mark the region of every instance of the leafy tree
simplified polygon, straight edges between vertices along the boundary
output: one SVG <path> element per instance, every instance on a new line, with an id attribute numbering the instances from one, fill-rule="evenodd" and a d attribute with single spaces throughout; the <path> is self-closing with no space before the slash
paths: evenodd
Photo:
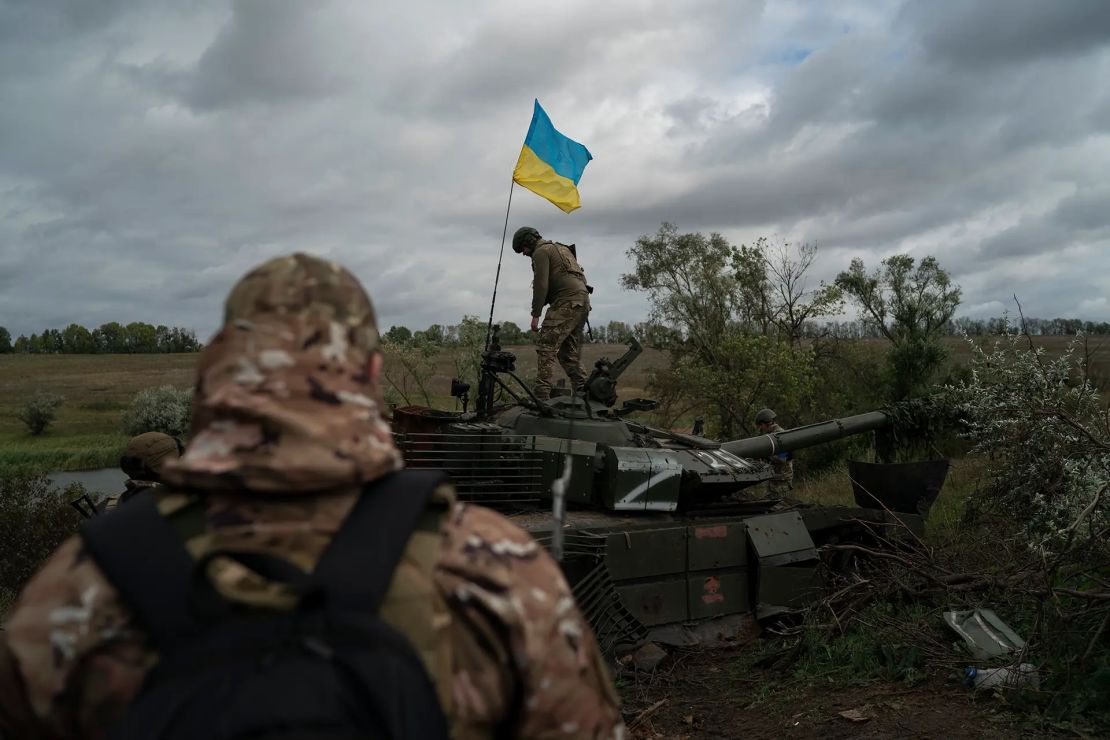
<path id="1" fill-rule="evenodd" d="M 606 325 L 605 334 L 607 342 L 612 343 L 625 344 L 630 343 L 633 333 L 627 323 L 619 321 L 611 321 Z"/>
<path id="2" fill-rule="evenodd" d="M 811 291 L 807 283 L 807 275 L 817 255 L 817 246 L 808 242 L 796 246 L 785 241 L 772 246 L 766 238 L 761 237 L 756 243 L 756 248 L 762 253 L 765 267 L 764 285 L 770 294 L 765 305 L 770 320 L 780 334 L 794 344 L 799 343 L 805 334 L 806 325 L 818 317 L 840 313 L 843 306 L 842 291 L 838 286 L 821 283 Z"/>
<path id="3" fill-rule="evenodd" d="M 411 330 L 404 326 L 391 326 L 389 330 L 385 333 L 384 338 L 395 345 L 405 344 L 412 340 L 413 334 Z"/>
<path id="4" fill-rule="evenodd" d="M 30 343 L 27 337 L 21 334 L 16 340 L 13 346 L 14 353 L 30 353 Z"/>
<path id="5" fill-rule="evenodd" d="M 418 331 L 410 342 L 402 344 L 396 343 L 385 336 L 382 347 L 385 360 L 383 369 L 385 398 L 388 403 L 411 405 L 418 402 L 429 405 L 433 402 L 430 390 L 430 381 L 435 371 L 435 360 L 439 350 L 439 346 L 423 340 L 423 332 Z"/>
<path id="6" fill-rule="evenodd" d="M 124 433 L 132 436 L 152 431 L 160 432 L 174 436 L 181 437 L 188 431 L 192 396 L 192 389 L 178 389 L 170 385 L 164 385 L 159 387 L 148 387 L 138 392 L 133 398 L 122 418 L 122 428 Z"/>
<path id="7" fill-rule="evenodd" d="M 64 400 L 61 396 L 47 392 L 37 391 L 28 399 L 17 414 L 17 418 L 24 423 L 30 433 L 35 436 L 41 435 L 56 418 L 57 410 Z"/>
<path id="8" fill-rule="evenodd" d="M 500 342 L 504 345 L 518 345 L 530 343 L 530 337 L 515 323 L 511 321 L 504 321 L 500 323 Z"/>
<path id="9" fill-rule="evenodd" d="M 8 330 L 4 327 L 0 326 L 0 354 L 8 353 L 12 352 L 11 336 Z"/>
<path id="10" fill-rule="evenodd" d="M 644 346 L 659 348 L 666 348 L 681 340 L 677 332 L 669 327 L 655 322 L 638 322 L 634 329 L 634 333 Z"/>
<path id="11" fill-rule="evenodd" d="M 415 332 L 414 338 L 421 342 L 433 345 L 440 346 L 444 344 L 446 339 L 446 333 L 443 326 L 437 324 L 433 324 L 424 330 Z"/>
<path id="12" fill-rule="evenodd" d="M 81 354 L 93 353 L 94 349 L 93 337 L 90 331 L 84 327 L 74 323 L 70 323 L 62 333 L 64 351 L 68 353 Z"/>
<path id="13" fill-rule="evenodd" d="M 647 292 L 651 306 L 650 323 L 670 328 L 666 341 L 672 356 L 672 368 L 655 373 L 652 384 L 671 419 L 695 412 L 712 416 L 711 431 L 728 438 L 752 430 L 754 411 L 763 406 L 773 406 L 784 418 L 799 417 L 816 382 L 818 368 L 812 348 L 797 342 L 779 326 L 783 316 L 790 327 L 818 317 L 835 305 L 835 294 L 827 290 L 816 298 L 805 290 L 804 277 L 812 261 L 812 253 L 797 267 L 784 258 L 781 273 L 792 280 L 785 290 L 777 289 L 777 271 L 768 269 L 764 239 L 751 246 L 734 247 L 719 234 L 680 234 L 675 226 L 665 222 L 654 237 L 641 236 L 627 253 L 633 262 L 633 271 L 621 277 L 625 288 Z M 606 331 L 609 342 L 621 333 L 612 321 Z M 783 310 L 784 300 L 793 301 L 792 310 Z"/>
<path id="14" fill-rule="evenodd" d="M 123 325 L 116 322 L 109 322 L 102 325 L 92 332 L 97 351 L 103 353 L 122 353 L 127 352 L 127 332 Z"/>
<path id="15" fill-rule="evenodd" d="M 153 353 L 157 350 L 156 331 L 155 326 L 142 322 L 131 322 L 126 327 L 126 343 L 127 351 L 131 353 Z"/>
<path id="16" fill-rule="evenodd" d="M 486 323 L 476 316 L 467 315 L 462 319 L 461 323 L 454 328 L 455 340 L 453 344 L 452 357 L 455 368 L 456 377 L 470 384 L 476 389 L 480 372 L 481 356 L 484 349 L 486 333 Z"/>
<path id="17" fill-rule="evenodd" d="M 896 255 L 883 260 L 881 268 L 869 274 L 859 257 L 853 260 L 848 271 L 839 274 L 835 283 L 861 307 L 864 318 L 892 344 L 887 357 L 891 394 L 896 401 L 925 390 L 942 366 L 947 353 L 940 339 L 946 326 L 959 304 L 961 292 L 933 257 L 927 257 L 915 266 L 915 259 L 907 255 Z"/>
<path id="18" fill-rule="evenodd" d="M 43 339 L 37 334 L 33 332 L 29 339 L 28 346 L 28 351 L 31 353 L 38 354 L 43 352 Z"/>

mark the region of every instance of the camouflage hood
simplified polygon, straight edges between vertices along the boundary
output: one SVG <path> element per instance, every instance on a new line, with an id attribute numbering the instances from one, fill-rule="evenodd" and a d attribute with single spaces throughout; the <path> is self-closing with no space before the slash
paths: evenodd
<path id="1" fill-rule="evenodd" d="M 362 484 L 403 466 L 388 425 L 380 418 L 381 398 L 367 371 L 379 344 L 373 306 L 356 278 L 340 266 L 302 253 L 267 261 L 240 280 L 228 297 L 223 326 L 199 356 L 189 444 L 182 458 L 166 462 L 162 478 L 172 486 L 210 490 L 246 491 L 269 494 L 316 492 Z"/>

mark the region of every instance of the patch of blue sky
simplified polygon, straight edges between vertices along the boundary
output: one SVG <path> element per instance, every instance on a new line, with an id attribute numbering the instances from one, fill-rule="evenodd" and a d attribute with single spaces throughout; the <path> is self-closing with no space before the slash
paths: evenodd
<path id="1" fill-rule="evenodd" d="M 764 56 L 760 61 L 761 64 L 768 65 L 774 65 L 795 66 L 801 63 L 813 53 L 814 49 L 798 47 L 789 49 L 775 51 Z"/>

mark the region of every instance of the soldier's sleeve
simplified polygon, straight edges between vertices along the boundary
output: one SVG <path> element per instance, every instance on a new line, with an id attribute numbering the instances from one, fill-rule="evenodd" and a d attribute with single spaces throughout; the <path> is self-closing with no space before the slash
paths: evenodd
<path id="1" fill-rule="evenodd" d="M 533 280 L 532 317 L 539 317 L 542 313 L 546 300 L 550 275 L 550 259 L 549 250 L 539 248 L 533 255 L 532 259 L 534 276 Z"/>
<path id="2" fill-rule="evenodd" d="M 512 724 L 500 727 L 508 736 L 536 738 L 622 738 L 624 729 L 615 692 L 590 627 L 582 617 L 557 563 L 526 533 L 498 514 L 482 507 L 461 506 L 456 511 L 454 541 L 444 563 L 441 584 L 459 619 L 489 645 L 485 655 L 468 657 L 469 664 L 457 664 L 454 678 L 457 713 L 479 713 L 491 706 L 505 706 L 504 720 Z M 490 666 L 476 665 L 485 659 L 491 666 L 504 665 L 505 682 L 483 681 L 482 675 L 491 675 Z"/>
<path id="3" fill-rule="evenodd" d="M 138 692 L 146 674 L 157 658 L 145 646 L 145 636 L 133 626 L 130 612 L 119 602 L 118 594 L 83 549 L 81 539 L 75 537 L 65 541 L 27 585 L 13 608 L 0 649 L 0 726 L 9 738 L 103 738 L 110 724 L 119 718 Z"/>

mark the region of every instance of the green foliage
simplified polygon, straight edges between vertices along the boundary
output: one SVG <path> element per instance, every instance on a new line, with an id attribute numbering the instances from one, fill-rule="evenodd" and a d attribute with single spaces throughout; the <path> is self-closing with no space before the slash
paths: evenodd
<path id="1" fill-rule="evenodd" d="M 23 423 L 32 435 L 37 436 L 42 434 L 56 418 L 57 410 L 64 400 L 60 395 L 38 391 L 27 400 L 17 414 L 18 419 Z"/>
<path id="2" fill-rule="evenodd" d="M 404 326 L 391 326 L 389 330 L 383 335 L 383 339 L 395 345 L 402 345 L 412 340 L 413 334 L 411 330 Z"/>
<path id="3" fill-rule="evenodd" d="M 62 333 L 64 351 L 68 353 L 92 353 L 95 348 L 91 332 L 84 327 L 72 322 Z"/>
<path id="4" fill-rule="evenodd" d="M 411 341 L 404 343 L 394 343 L 386 337 L 383 342 L 382 349 L 385 359 L 383 371 L 385 401 L 392 405 L 413 405 L 419 403 L 431 406 L 432 396 L 429 390 L 429 383 L 435 371 L 435 360 L 440 347 L 424 338 L 423 332 L 416 332 Z"/>
<path id="5" fill-rule="evenodd" d="M 0 612 L 13 601 L 18 592 L 51 552 L 68 536 L 75 533 L 80 517 L 68 502 L 85 492 L 78 485 L 72 486 L 62 492 L 50 488 L 44 475 L 6 472 L 0 478 L 0 542 L 4 543 L 4 557 L 0 559 Z"/>
<path id="6" fill-rule="evenodd" d="M 500 334 L 499 332 L 500 343 L 504 346 L 518 345 L 531 343 L 531 338 L 529 333 L 525 333 L 517 324 L 511 321 L 504 321 L 500 323 Z"/>
<path id="7" fill-rule="evenodd" d="M 670 328 L 659 337 L 672 352 L 672 367 L 654 374 L 651 391 L 660 397 L 662 416 L 673 420 L 692 414 L 706 414 L 710 433 L 727 439 L 752 430 L 754 410 L 768 405 L 776 409 L 782 419 L 798 418 L 814 393 L 822 371 L 816 345 L 801 342 L 803 329 L 808 321 L 839 309 L 839 289 L 826 286 L 807 292 L 804 277 L 816 254 L 809 244 L 798 247 L 799 258 L 793 259 L 793 246 L 782 244 L 775 250 L 765 238 L 750 246 L 733 247 L 720 235 L 680 234 L 673 224 L 664 223 L 654 237 L 641 236 L 627 253 L 633 262 L 633 271 L 621 277 L 625 288 L 646 292 L 652 305 L 651 324 Z M 611 328 L 606 339 L 613 341 Z"/>
<path id="8" fill-rule="evenodd" d="M 62 353 L 71 354 L 176 353 L 200 351 L 201 345 L 191 330 L 161 325 L 156 327 L 142 322 L 133 322 L 125 327 L 116 322 L 109 322 L 91 331 L 74 322 L 61 331 L 46 328 L 41 335 L 32 334 L 30 339 L 21 335 L 16 341 L 12 350 L 19 353 L 48 354 Z M 4 352 L 0 342 L 0 353 Z"/>
<path id="9" fill-rule="evenodd" d="M 459 325 L 453 328 L 454 340 L 452 344 L 452 358 L 455 369 L 455 377 L 465 382 L 470 383 L 473 388 L 477 388 L 480 372 L 482 353 L 484 349 L 487 328 L 487 324 L 476 316 L 468 315 L 463 317 Z"/>
<path id="10" fill-rule="evenodd" d="M 866 320 L 891 342 L 892 347 L 888 355 L 889 385 L 892 400 L 900 400 L 921 393 L 927 389 L 943 365 L 946 353 L 940 341 L 960 301 L 961 292 L 933 257 L 925 257 L 915 268 L 915 259 L 907 255 L 896 255 L 883 260 L 881 268 L 868 274 L 861 259 L 854 259 L 848 271 L 840 272 L 835 283 L 858 304 Z"/>
<path id="11" fill-rule="evenodd" d="M 433 324 L 424 330 L 415 332 L 413 337 L 414 341 L 421 342 L 429 345 L 438 346 L 442 346 L 446 340 L 446 334 L 443 326 L 438 324 Z"/>
<path id="12" fill-rule="evenodd" d="M 947 388 L 942 402 L 957 410 L 975 450 L 989 457 L 989 482 L 976 501 L 978 507 L 1010 515 L 1021 525 L 1031 545 L 1046 554 L 1072 551 L 1079 542 L 1087 552 L 1110 554 L 1105 537 L 1096 536 L 1110 528 L 1110 425 L 1099 390 L 1089 381 L 1081 337 L 1058 357 L 1051 358 L 1022 336 L 1007 334 L 988 347 L 973 343 L 970 376 L 965 382 Z"/>
<path id="13" fill-rule="evenodd" d="M 13 350 L 10 332 L 4 327 L 0 326 L 0 354 L 12 353 Z"/>
<path id="14" fill-rule="evenodd" d="M 125 434 L 132 436 L 152 431 L 156 431 L 178 437 L 184 436 L 188 430 L 192 395 L 192 389 L 178 389 L 170 385 L 146 388 L 137 393 L 122 416 L 122 428 Z"/>

